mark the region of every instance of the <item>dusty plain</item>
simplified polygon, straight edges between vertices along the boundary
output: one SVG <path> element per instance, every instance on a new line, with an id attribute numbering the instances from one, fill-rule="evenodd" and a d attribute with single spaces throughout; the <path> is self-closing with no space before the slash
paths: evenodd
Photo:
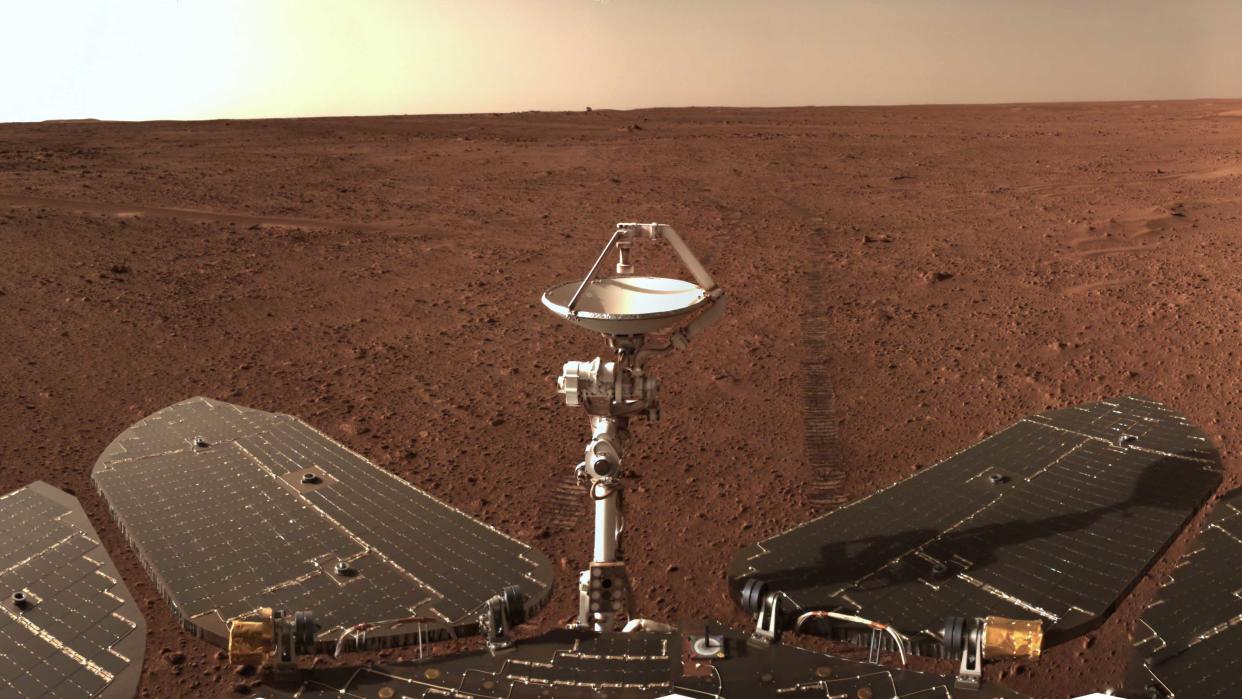
<path id="1" fill-rule="evenodd" d="M 1241 484 L 1242 368 L 1242 101 L 874 108 L 704 109 L 252 121 L 0 124 L 0 493 L 40 478 L 78 495 L 146 615 L 150 629 L 142 696 L 227 696 L 259 692 L 258 677 L 235 674 L 215 648 L 182 634 L 88 478 L 93 461 L 116 434 L 158 408 L 196 394 L 299 416 L 412 483 L 547 552 L 562 571 L 550 605 L 523 633 L 557 626 L 574 614 L 574 575 L 590 552 L 589 518 L 564 495 L 587 430 L 584 416 L 558 402 L 553 378 L 565 360 L 595 357 L 603 341 L 558 322 L 538 304 L 543 289 L 584 272 L 617 220 L 659 220 L 678 227 L 729 294 L 728 316 L 686 352 L 659 360 L 664 420 L 636 427 L 624 547 L 642 615 L 672 620 L 708 617 L 746 624 L 728 597 L 724 571 L 736 548 L 804 521 L 819 509 L 810 495 L 828 476 L 843 499 L 863 496 L 959 450 L 1029 413 L 1135 391 L 1167 402 L 1203 426 L 1223 451 L 1227 488 Z M 1033 696 L 1058 699 L 1118 685 L 1128 659 L 1128 631 L 1187 540 L 1184 535 L 1099 629 L 1032 662 L 996 664 L 988 676 Z M 832 454 L 808 454 L 804 420 L 808 362 L 825 364 L 840 439 Z M 676 273 L 667 249 L 636 248 L 639 270 Z M 808 356 L 810 323 L 828 327 L 823 353 Z"/>

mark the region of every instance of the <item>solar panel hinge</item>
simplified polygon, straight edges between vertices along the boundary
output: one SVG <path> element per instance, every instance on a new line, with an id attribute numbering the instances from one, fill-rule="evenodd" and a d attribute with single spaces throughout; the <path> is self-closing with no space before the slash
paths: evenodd
<path id="1" fill-rule="evenodd" d="M 780 633 L 779 628 L 779 622 L 780 610 L 779 603 L 781 595 L 778 591 L 767 594 L 763 599 L 762 605 L 756 620 L 756 627 L 751 636 L 751 640 L 764 644 L 770 644 L 779 642 Z"/>
<path id="2" fill-rule="evenodd" d="M 983 643 L 983 636 L 982 629 L 977 626 L 972 626 L 968 632 L 961 653 L 958 673 L 955 678 L 954 684 L 956 688 L 966 690 L 978 690 L 982 681 Z"/>

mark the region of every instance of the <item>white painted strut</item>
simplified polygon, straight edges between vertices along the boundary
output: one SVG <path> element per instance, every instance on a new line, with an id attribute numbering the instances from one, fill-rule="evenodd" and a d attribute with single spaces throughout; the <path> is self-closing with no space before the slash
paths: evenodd
<path id="1" fill-rule="evenodd" d="M 616 490 L 598 482 L 592 485 L 591 492 L 594 499 L 595 517 L 595 532 L 593 562 L 602 563 L 610 563 L 616 560 L 618 517 L 618 495 Z M 608 494 L 603 497 L 599 497 L 605 490 Z"/>

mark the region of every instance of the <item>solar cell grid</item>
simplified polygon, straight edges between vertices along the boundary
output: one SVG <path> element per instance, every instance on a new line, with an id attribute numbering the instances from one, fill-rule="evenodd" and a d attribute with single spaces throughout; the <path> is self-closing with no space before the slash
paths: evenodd
<path id="1" fill-rule="evenodd" d="M 1170 695 L 1178 697 L 1235 697 L 1242 693 L 1242 657 L 1237 650 L 1242 647 L 1242 488 L 1225 495 L 1214 504 L 1201 531 L 1140 620 L 1136 646 L 1147 670 L 1134 673 L 1155 682 Z"/>
<path id="2" fill-rule="evenodd" d="M 343 630 L 363 623 L 381 624 L 358 641 L 370 647 L 414 643 L 422 636 L 475 632 L 475 614 L 488 598 L 515 584 L 526 595 L 529 614 L 543 604 L 549 593 L 552 567 L 544 555 L 424 493 L 296 419 L 196 397 L 155 413 L 120 435 L 98 460 L 92 475 L 118 521 L 176 611 L 192 631 L 223 646 L 227 621 L 265 606 L 316 613 L 321 649 L 333 647 Z M 384 623 L 415 616 L 438 619 L 438 625 Z M 300 483 L 301 471 L 320 476 L 312 486 Z M 333 570 L 339 561 L 349 565 L 348 575 Z"/>
<path id="3" fill-rule="evenodd" d="M 60 697 L 104 697 L 108 699 L 127 699 L 136 693 L 145 641 L 145 623 L 76 499 L 39 481 L 0 498 L 0 539 L 13 543 L 0 551 L 0 696 L 26 699 Z M 20 607 L 11 600 L 12 593 L 21 591 L 30 602 Z"/>
<path id="4" fill-rule="evenodd" d="M 887 489 L 740 551 L 728 572 L 736 594 L 747 579 L 765 580 L 772 591 L 785 591 L 796 609 L 844 609 L 886 622 L 911 633 L 939 630 L 945 616 L 1003 616 L 1044 619 L 1047 642 L 1056 643 L 1097 625 L 1167 546 L 1221 479 L 1219 457 L 1204 434 L 1183 417 L 1148 399 L 1128 396 L 1030 417 Z M 932 562 L 950 565 L 946 573 L 932 575 Z"/>

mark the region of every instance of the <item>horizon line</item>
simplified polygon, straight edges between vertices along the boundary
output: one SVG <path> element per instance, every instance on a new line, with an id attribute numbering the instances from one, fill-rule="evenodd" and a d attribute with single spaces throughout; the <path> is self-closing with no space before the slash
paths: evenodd
<path id="1" fill-rule="evenodd" d="M 392 118 L 496 116 L 533 114 L 579 114 L 601 112 L 628 112 L 694 110 L 772 111 L 798 109 L 859 109 L 947 107 L 955 108 L 980 107 L 1057 106 L 1080 105 L 1189 103 L 1194 102 L 1242 102 L 1242 96 L 1236 97 L 1139 98 L 1129 99 L 1018 101 L 890 103 L 851 104 L 803 104 L 748 106 L 726 104 L 628 107 L 585 107 L 577 109 L 535 109 L 504 111 L 470 111 L 349 114 L 320 114 L 300 116 L 216 117 L 197 119 L 162 118 L 146 119 L 111 119 L 91 117 L 52 118 L 35 121 L 0 121 L 0 126 L 50 124 L 112 123 L 120 124 L 191 123 L 231 121 L 251 121 Z"/>

